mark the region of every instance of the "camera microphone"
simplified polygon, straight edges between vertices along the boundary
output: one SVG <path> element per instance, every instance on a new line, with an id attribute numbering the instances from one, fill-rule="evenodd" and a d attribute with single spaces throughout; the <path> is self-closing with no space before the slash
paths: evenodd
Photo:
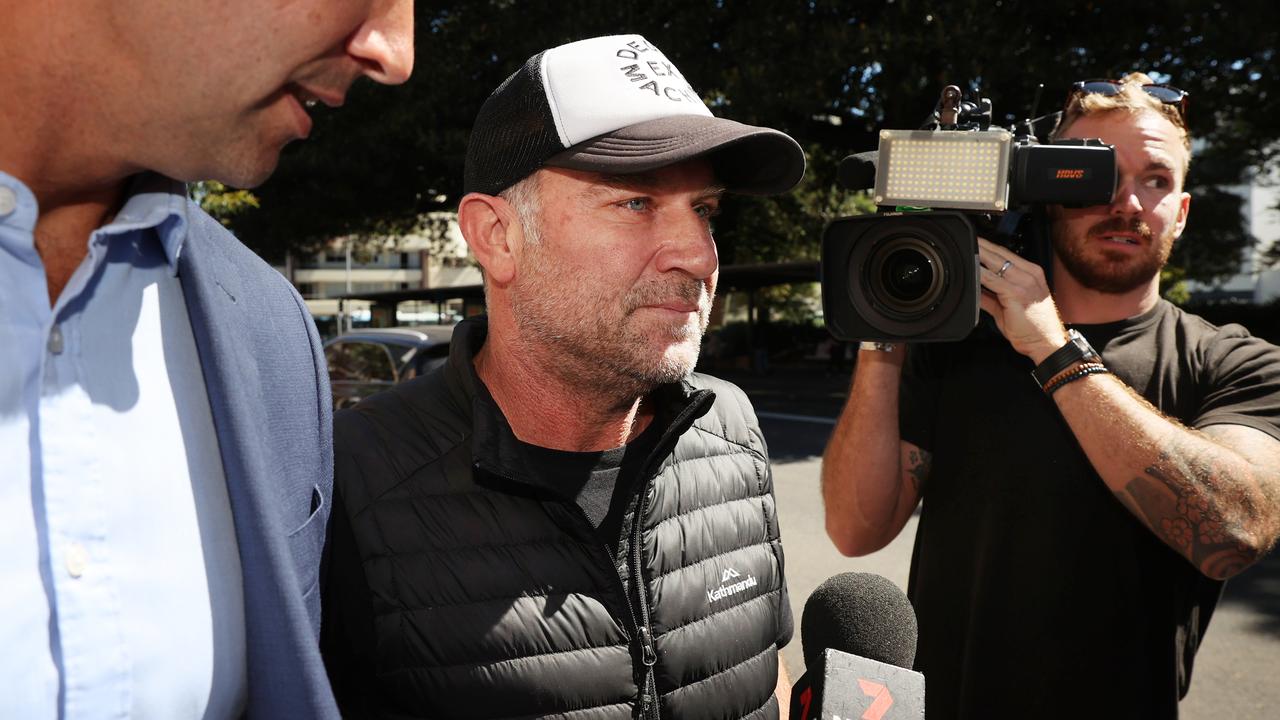
<path id="1" fill-rule="evenodd" d="M 875 188 L 877 166 L 879 151 L 873 150 L 847 156 L 840 163 L 837 176 L 839 184 L 844 188 L 851 191 L 871 190 Z"/>
<path id="2" fill-rule="evenodd" d="M 793 687 L 791 711 L 792 720 L 830 720 L 834 717 L 879 720 L 923 718 L 925 705 L 924 676 L 909 669 L 914 661 L 918 630 L 914 610 L 903 592 L 884 576 L 851 572 L 833 576 L 817 588 L 805 603 L 801 625 L 801 638 L 807 671 Z"/>

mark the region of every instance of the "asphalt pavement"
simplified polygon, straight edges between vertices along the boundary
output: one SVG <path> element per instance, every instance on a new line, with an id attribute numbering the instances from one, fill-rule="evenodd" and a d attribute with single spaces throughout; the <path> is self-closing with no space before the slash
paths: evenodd
<path id="1" fill-rule="evenodd" d="M 887 577 L 905 590 L 916 522 L 914 517 L 902 534 L 883 550 L 862 558 L 841 557 L 825 536 L 819 478 L 821 454 L 847 393 L 849 374 L 819 365 L 775 368 L 771 374 L 761 376 L 738 372 L 714 372 L 744 388 L 756 408 L 770 451 L 786 558 L 787 582 L 797 629 L 796 639 L 783 651 L 783 658 L 794 679 L 804 670 L 798 624 L 806 597 L 826 578 L 844 571 L 871 572 Z M 1190 692 L 1180 707 L 1183 720 L 1273 720 L 1280 716 L 1280 553 L 1275 553 L 1229 582 L 1197 657 Z"/>

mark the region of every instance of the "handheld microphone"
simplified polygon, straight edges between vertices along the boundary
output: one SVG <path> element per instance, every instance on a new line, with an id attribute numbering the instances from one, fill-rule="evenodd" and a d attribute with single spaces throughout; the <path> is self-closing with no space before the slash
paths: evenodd
<path id="1" fill-rule="evenodd" d="M 924 717 L 924 676 L 909 669 L 914 661 L 917 638 L 917 624 L 913 608 L 903 592 L 886 578 L 872 574 L 851 572 L 833 576 L 817 588 L 805 603 L 800 627 L 806 671 L 792 690 L 791 720 L 894 720 Z"/>
<path id="2" fill-rule="evenodd" d="M 874 189 L 875 185 L 879 151 L 873 150 L 847 156 L 839 164 L 837 175 L 838 182 L 844 189 L 852 191 L 869 190 Z"/>

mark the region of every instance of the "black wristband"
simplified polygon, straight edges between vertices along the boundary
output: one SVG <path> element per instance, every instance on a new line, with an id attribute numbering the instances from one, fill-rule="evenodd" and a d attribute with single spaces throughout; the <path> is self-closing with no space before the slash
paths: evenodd
<path id="1" fill-rule="evenodd" d="M 1083 360 L 1094 360 L 1099 358 L 1097 353 L 1080 333 L 1071 328 L 1068 332 L 1068 339 L 1067 343 L 1051 354 L 1032 371 L 1032 376 L 1043 390 L 1048 382 L 1072 365 Z"/>

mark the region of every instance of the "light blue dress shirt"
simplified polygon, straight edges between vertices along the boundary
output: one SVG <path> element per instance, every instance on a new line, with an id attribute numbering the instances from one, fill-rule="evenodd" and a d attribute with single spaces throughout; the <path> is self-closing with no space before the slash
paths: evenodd
<path id="1" fill-rule="evenodd" d="M 244 706 L 247 689 L 242 581 L 234 527 L 211 412 L 177 270 L 187 225 L 182 186 L 154 175 L 137 178 L 116 218 L 87 238 L 89 252 L 51 309 L 44 267 L 33 240 L 38 213 L 36 199 L 22 183 L 0 171 L 0 718 L 129 718 L 135 720 L 238 717 Z"/>

